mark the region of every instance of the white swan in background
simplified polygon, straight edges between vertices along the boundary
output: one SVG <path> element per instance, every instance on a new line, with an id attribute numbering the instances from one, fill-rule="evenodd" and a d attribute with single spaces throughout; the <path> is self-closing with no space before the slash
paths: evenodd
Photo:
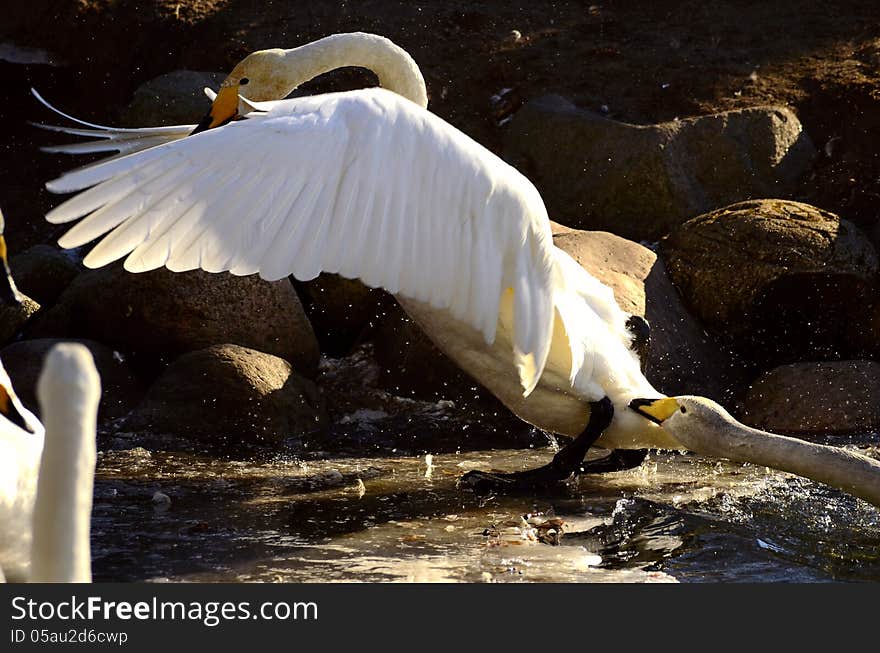
<path id="1" fill-rule="evenodd" d="M 30 544 L 32 532 L 31 524 L 41 455 L 44 442 L 44 428 L 35 415 L 24 407 L 13 390 L 8 375 L 0 363 L 0 404 L 3 408 L 0 420 L 0 576 L 5 576 L 7 580 L 20 580 L 27 577 L 30 567 Z"/>
<path id="2" fill-rule="evenodd" d="M 100 382 L 90 351 L 81 345 L 64 343 L 54 346 L 47 355 L 38 383 L 37 391 L 45 426 L 23 406 L 13 390 L 7 373 L 0 364 L 0 521 L 0 578 L 13 582 L 91 582 L 90 525 L 96 452 L 95 435 Z"/>
<path id="3" fill-rule="evenodd" d="M 569 476 L 578 469 L 591 444 L 612 449 L 686 448 L 683 442 L 629 406 L 632 399 L 661 397 L 642 374 L 625 314 L 608 289 L 553 244 L 547 212 L 536 188 L 514 168 L 429 111 L 423 78 L 409 54 L 383 37 L 358 33 L 336 35 L 293 49 L 256 51 L 237 65 L 222 84 L 208 115 L 186 139 L 194 125 L 126 130 L 79 122 L 89 129 L 43 126 L 99 140 L 50 148 L 63 153 L 117 151 L 120 156 L 67 173 L 46 185 L 54 193 L 81 192 L 46 214 L 51 223 L 79 221 L 58 241 L 63 248 L 77 247 L 104 236 L 85 258 L 85 265 L 99 267 L 126 256 L 125 268 L 133 273 L 160 268 L 254 274 L 272 281 L 290 275 L 305 281 L 326 270 L 390 291 L 440 348 L 525 420 L 546 430 L 577 437 L 544 468 L 512 475 L 469 475 L 472 481 L 526 485 Z M 282 100 L 295 86 L 342 65 L 373 69 L 383 87 Z M 880 464 L 869 483 L 880 483 Z"/>

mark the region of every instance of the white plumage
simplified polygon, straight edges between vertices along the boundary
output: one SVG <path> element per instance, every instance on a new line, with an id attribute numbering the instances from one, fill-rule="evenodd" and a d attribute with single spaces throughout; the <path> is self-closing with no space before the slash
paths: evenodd
<path id="1" fill-rule="evenodd" d="M 521 173 L 428 110 L 423 78 L 409 55 L 388 40 L 367 34 L 342 34 L 291 50 L 268 50 L 252 54 L 234 69 L 215 98 L 247 117 L 185 138 L 194 126 L 118 130 L 89 123 L 66 131 L 96 137 L 89 151 L 116 151 L 123 155 L 73 171 L 46 184 L 53 193 L 81 192 L 48 213 L 50 223 L 78 222 L 58 242 L 68 249 L 104 237 L 85 257 L 85 265 L 98 268 L 124 256 L 126 270 L 140 272 L 164 266 L 175 272 L 196 269 L 278 279 L 291 275 L 306 281 L 326 270 L 391 291 L 440 347 L 523 418 L 545 429 L 576 436 L 589 419 L 589 402 L 610 396 L 620 413 L 603 439 L 604 446 L 675 446 L 655 425 L 625 410 L 632 396 L 658 396 L 641 373 L 625 324 L 628 316 L 618 308 L 611 292 L 553 244 L 548 216 L 538 191 Z M 278 101 L 300 83 L 320 73 L 346 64 L 372 67 L 385 87 Z M 51 151 L 80 152 L 75 146 L 60 146 Z"/>
<path id="2" fill-rule="evenodd" d="M 0 363 L 0 392 L 5 392 L 10 405 L 7 411 L 17 411 L 23 420 L 26 428 L 14 423 L 5 416 L 0 416 L 0 579 L 14 580 L 27 577 L 30 567 L 31 524 L 40 460 L 44 442 L 44 428 L 37 418 L 21 404 L 13 389 L 7 373 Z"/>
<path id="3" fill-rule="evenodd" d="M 609 291 L 553 245 L 548 216 L 536 188 L 520 173 L 445 121 L 391 91 L 378 88 L 261 104 L 269 110 L 228 125 L 68 173 L 46 185 L 53 193 L 88 189 L 49 212 L 48 221 L 61 224 L 86 216 L 58 241 L 63 247 L 79 247 L 102 235 L 104 239 L 85 257 L 85 265 L 98 267 L 125 256 L 125 269 L 138 272 L 159 268 L 254 274 L 272 281 L 290 275 L 305 281 L 324 271 L 337 273 L 427 304 L 478 330 L 489 344 L 494 343 L 503 291 L 513 289 L 512 343 L 525 395 L 534 389 L 546 364 L 557 309 L 571 334 L 589 333 L 584 340 L 571 339 L 573 365 L 565 372 L 588 401 L 605 395 L 588 370 L 630 368 L 641 379 L 624 324 L 627 316 L 617 308 Z M 575 323 L 585 319 L 596 327 L 587 333 Z M 567 311 L 569 294 L 580 298 Z M 613 358 L 597 365 L 596 356 Z"/>
<path id="4" fill-rule="evenodd" d="M 52 348 L 47 355 L 37 388 L 45 426 L 23 406 L 15 394 L 5 369 L 0 364 L 0 385 L 9 402 L 0 419 L 0 580 L 44 582 L 91 582 L 89 533 L 96 453 L 95 427 L 100 390 L 100 383 L 91 355 L 84 346 L 76 344 L 62 344 Z"/>
<path id="5" fill-rule="evenodd" d="M 743 455 L 739 430 L 746 430 L 714 402 L 700 400 L 701 410 L 685 413 L 687 406 L 659 396 L 641 372 L 623 312 L 608 289 L 553 244 L 546 210 L 536 188 L 516 170 L 428 110 L 424 80 L 410 55 L 386 39 L 368 34 L 339 34 L 290 50 L 266 50 L 251 54 L 234 68 L 214 98 L 211 112 L 190 137 L 193 126 L 124 130 L 83 123 L 88 129 L 49 128 L 98 138 L 84 149 L 66 145 L 52 151 L 115 151 L 122 155 L 70 172 L 46 185 L 53 193 L 83 191 L 47 214 L 49 222 L 62 223 L 83 219 L 59 240 L 63 247 L 76 247 L 104 236 L 84 261 L 94 268 L 126 256 L 125 268 L 135 273 L 160 267 L 260 275 L 272 281 L 291 274 L 304 281 L 326 270 L 389 290 L 444 353 L 483 384 L 520 417 L 544 429 L 573 436 L 585 430 L 592 402 L 609 397 L 614 417 L 595 444 L 610 448 L 685 448 L 674 433 L 688 434 L 687 443 L 715 455 L 780 465 L 867 497 L 877 497 L 878 467 L 858 454 L 841 457 L 835 449 L 751 438 L 748 455 Z M 331 69 L 351 65 L 371 68 L 385 87 L 279 101 L 301 83 Z M 682 413 L 664 429 L 670 407 Z M 793 461 L 778 460 L 780 449 Z"/>
<path id="6" fill-rule="evenodd" d="M 234 68 L 214 98 L 211 112 L 190 137 L 191 126 L 123 130 L 82 122 L 86 128 L 44 127 L 97 138 L 90 144 L 52 148 L 63 153 L 117 151 L 111 159 L 70 172 L 46 185 L 54 193 L 82 191 L 46 215 L 51 223 L 79 222 L 58 242 L 73 248 L 104 236 L 84 261 L 94 268 L 126 256 L 125 267 L 133 273 L 158 268 L 258 274 L 271 281 L 291 274 L 306 281 L 326 270 L 389 290 L 438 347 L 525 420 L 547 430 L 574 436 L 587 431 L 591 402 L 607 397 L 613 402 L 613 419 L 595 444 L 609 448 L 685 448 L 792 470 L 877 501 L 880 467 L 863 456 L 762 435 L 736 422 L 716 403 L 701 398 L 698 409 L 687 412 L 688 400 L 661 399 L 642 373 L 626 325 L 629 316 L 619 308 L 612 293 L 553 243 L 546 211 L 536 188 L 516 170 L 428 110 L 424 79 L 410 55 L 386 39 L 368 34 L 339 34 L 290 50 L 265 50 L 251 54 Z M 373 69 L 382 88 L 279 101 L 301 83 L 335 68 L 354 65 Z M 748 452 L 740 446 L 748 430 Z"/>

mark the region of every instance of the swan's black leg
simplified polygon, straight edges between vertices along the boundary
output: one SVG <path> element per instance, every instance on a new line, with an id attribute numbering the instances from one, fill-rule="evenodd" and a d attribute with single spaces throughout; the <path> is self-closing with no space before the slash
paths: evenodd
<path id="1" fill-rule="evenodd" d="M 628 449 L 616 449 L 611 451 L 609 455 L 600 459 L 584 462 L 580 466 L 577 475 L 614 472 L 619 471 L 624 471 L 638 467 L 642 464 L 648 453 L 649 449 L 626 450 Z"/>
<path id="2" fill-rule="evenodd" d="M 597 402 L 591 402 L 590 419 L 584 431 L 576 438 L 558 451 L 550 463 L 535 469 L 511 473 L 490 473 L 479 471 L 468 472 L 459 481 L 459 485 L 467 486 L 479 493 L 485 493 L 494 490 L 500 491 L 522 489 L 536 489 L 567 480 L 578 474 L 587 452 L 590 447 L 610 425 L 614 412 L 613 403 L 607 397 Z"/>
<path id="3" fill-rule="evenodd" d="M 577 475 L 623 471 L 635 468 L 641 465 L 648 453 L 648 449 L 630 450 L 618 449 L 612 451 L 607 457 L 583 463 L 578 470 Z M 632 314 L 626 322 L 626 328 L 633 336 L 631 348 L 639 357 L 644 374 L 651 340 L 651 328 L 649 322 L 639 315 Z"/>

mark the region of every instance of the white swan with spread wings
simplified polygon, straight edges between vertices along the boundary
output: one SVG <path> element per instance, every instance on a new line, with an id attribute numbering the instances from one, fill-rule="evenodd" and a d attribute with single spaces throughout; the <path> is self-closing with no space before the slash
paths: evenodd
<path id="1" fill-rule="evenodd" d="M 224 81 L 206 118 L 198 125 L 125 130 L 83 123 L 84 128 L 46 127 L 98 139 L 51 149 L 70 153 L 114 151 L 122 155 L 67 173 L 46 185 L 54 193 L 80 192 L 47 214 L 50 223 L 78 222 L 59 241 L 63 247 L 77 247 L 101 237 L 84 261 L 96 268 L 124 257 L 126 270 L 140 272 L 164 266 L 175 271 L 198 269 L 275 279 L 291 275 L 304 281 L 329 271 L 389 290 L 439 347 L 524 419 L 544 429 L 577 437 L 544 468 L 512 475 L 478 475 L 478 481 L 524 485 L 567 477 L 578 470 L 588 447 L 595 443 L 610 449 L 685 448 L 670 428 L 660 428 L 634 399 L 661 397 L 642 374 L 627 316 L 616 304 L 612 292 L 553 244 L 547 213 L 538 191 L 521 173 L 428 110 L 424 79 L 407 52 L 380 36 L 357 33 L 336 35 L 293 49 L 256 51 L 238 64 Z M 373 69 L 382 87 L 283 100 L 294 88 L 317 75 L 346 65 Z"/>

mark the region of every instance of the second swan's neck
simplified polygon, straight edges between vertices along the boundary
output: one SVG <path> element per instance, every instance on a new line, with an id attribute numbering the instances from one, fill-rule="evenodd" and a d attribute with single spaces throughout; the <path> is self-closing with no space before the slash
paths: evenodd
<path id="1" fill-rule="evenodd" d="M 701 454 L 764 466 L 799 475 L 841 489 L 880 507 L 880 461 L 837 447 L 813 443 L 799 439 L 766 432 L 744 425 L 718 406 L 722 415 L 721 419 L 693 428 L 675 428 L 674 421 L 680 419 L 678 413 L 670 419 L 670 431 L 678 441 L 688 449 Z M 693 398 L 705 403 L 710 400 Z"/>
<path id="2" fill-rule="evenodd" d="M 100 381 L 91 355 L 83 345 L 65 343 L 54 347 L 47 356 L 38 385 L 38 392 L 46 433 L 39 473 L 33 517 L 33 531 L 30 578 L 32 582 L 91 582 L 90 525 L 96 452 L 95 432 L 100 388 Z"/>
<path id="3" fill-rule="evenodd" d="M 386 38 L 368 33 L 347 33 L 333 35 L 293 49 L 283 51 L 286 92 L 282 97 L 301 84 L 317 76 L 338 68 L 351 66 L 369 69 L 377 75 L 380 86 L 396 93 L 426 108 L 428 101 L 424 79 L 415 61 L 407 52 Z"/>

